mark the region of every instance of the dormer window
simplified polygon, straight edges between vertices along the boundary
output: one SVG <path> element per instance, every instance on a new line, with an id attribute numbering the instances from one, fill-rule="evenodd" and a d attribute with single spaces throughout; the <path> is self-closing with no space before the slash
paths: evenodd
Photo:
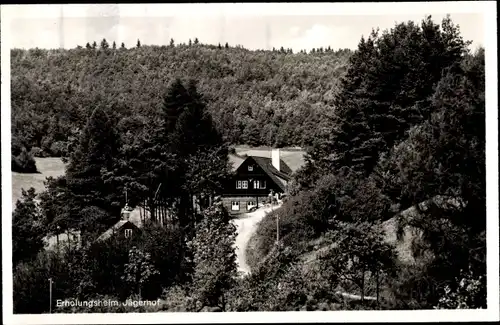
<path id="1" fill-rule="evenodd" d="M 125 233 L 125 238 L 130 238 L 132 235 L 132 229 L 125 229 L 124 235 Z"/>
<path id="2" fill-rule="evenodd" d="M 248 166 L 248 171 L 253 171 L 253 166 L 251 165 Z"/>

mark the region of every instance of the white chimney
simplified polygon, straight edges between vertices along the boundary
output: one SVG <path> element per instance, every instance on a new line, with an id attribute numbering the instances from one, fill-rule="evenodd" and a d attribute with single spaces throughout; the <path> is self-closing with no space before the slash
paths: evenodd
<path id="1" fill-rule="evenodd" d="M 131 214 L 131 210 L 129 206 L 128 205 L 127 203 L 124 208 L 122 208 L 121 214 L 122 220 L 129 220 L 130 214 Z"/>
<path id="2" fill-rule="evenodd" d="M 272 149 L 272 164 L 279 172 L 280 170 L 280 149 Z"/>

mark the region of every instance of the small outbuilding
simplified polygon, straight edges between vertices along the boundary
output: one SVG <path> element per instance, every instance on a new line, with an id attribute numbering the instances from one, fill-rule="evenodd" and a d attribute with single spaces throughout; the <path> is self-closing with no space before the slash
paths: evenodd
<path id="1" fill-rule="evenodd" d="M 122 218 L 115 224 L 98 237 L 96 241 L 104 241 L 112 237 L 112 236 L 121 235 L 126 238 L 130 238 L 141 231 L 141 229 L 128 219 L 132 210 L 127 204 L 122 210 L 121 216 Z"/>

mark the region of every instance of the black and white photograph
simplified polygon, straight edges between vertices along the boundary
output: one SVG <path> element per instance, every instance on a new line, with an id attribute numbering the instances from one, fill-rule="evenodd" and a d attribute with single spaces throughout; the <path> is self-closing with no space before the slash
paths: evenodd
<path id="1" fill-rule="evenodd" d="M 390 321 L 499 320 L 498 117 L 496 2 L 446 2 L 419 3 L 89 4 L 1 5 L 2 111 L 2 204 L 3 308 L 5 324 L 37 324 L 177 322 Z"/>

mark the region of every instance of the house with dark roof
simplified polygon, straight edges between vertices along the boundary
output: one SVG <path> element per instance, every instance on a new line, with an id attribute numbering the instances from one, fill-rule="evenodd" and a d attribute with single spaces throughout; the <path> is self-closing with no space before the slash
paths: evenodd
<path id="1" fill-rule="evenodd" d="M 239 165 L 234 172 L 233 176 L 227 183 L 224 189 L 223 200 L 225 206 L 231 214 L 245 213 L 262 203 L 270 199 L 270 195 L 275 195 L 280 196 L 288 192 L 288 185 L 291 179 L 292 169 L 281 159 L 279 149 L 272 149 L 271 158 L 256 156 L 247 156 Z"/>
<path id="2" fill-rule="evenodd" d="M 114 236 L 123 236 L 126 238 L 131 238 L 140 232 L 141 230 L 135 223 L 130 220 L 130 216 L 133 210 L 126 205 L 122 210 L 121 215 L 121 219 L 111 227 L 99 236 L 96 241 L 105 241 Z"/>

